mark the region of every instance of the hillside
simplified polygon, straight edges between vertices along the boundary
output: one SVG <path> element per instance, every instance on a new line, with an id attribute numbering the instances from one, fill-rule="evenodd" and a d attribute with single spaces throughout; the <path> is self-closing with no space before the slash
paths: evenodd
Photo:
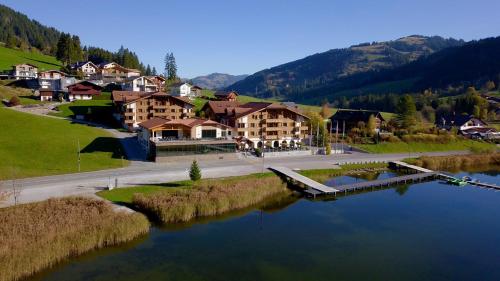
<path id="1" fill-rule="evenodd" d="M 295 96 L 295 100 L 316 103 L 320 102 L 324 99 L 337 100 L 343 97 L 350 97 L 358 95 L 409 92 L 418 92 L 428 88 L 439 89 L 444 89 L 450 86 L 475 86 L 479 88 L 485 81 L 492 80 L 497 84 L 500 79 L 500 36 L 476 41 L 472 41 L 460 46 L 445 49 L 405 65 L 390 69 L 380 71 L 360 73 L 334 81 L 319 87 L 307 89 Z"/>
<path id="2" fill-rule="evenodd" d="M 10 134 L 0 134 L 0 154 L 3 158 L 0 162 L 0 180 L 28 177 L 78 172 L 77 155 L 78 142 L 80 143 L 81 155 L 81 171 L 89 171 L 121 167 L 128 162 L 121 160 L 121 146 L 118 140 L 103 130 L 83 125 L 74 124 L 67 120 L 60 120 L 53 118 L 37 116 L 0 107 L 0 126 Z"/>
<path id="3" fill-rule="evenodd" d="M 36 52 L 25 51 L 7 48 L 0 46 L 0 72 L 6 70 L 11 70 L 13 65 L 23 63 L 28 63 L 38 66 L 40 71 L 52 69 L 60 69 L 62 63 L 52 56 L 46 55 Z"/>
<path id="4" fill-rule="evenodd" d="M 247 77 L 249 75 L 234 75 L 219 73 L 213 73 L 208 75 L 203 76 L 199 76 L 192 79 L 191 80 L 194 84 L 206 89 L 216 90 L 225 88 Z"/>
<path id="5" fill-rule="evenodd" d="M 232 89 L 244 94 L 256 95 L 260 97 L 292 98 L 296 100 L 300 99 L 303 92 L 329 84 L 341 83 L 343 79 L 359 73 L 377 71 L 401 66 L 449 47 L 463 45 L 463 40 L 447 39 L 438 36 L 430 37 L 414 35 L 391 41 L 360 44 L 343 49 L 335 49 L 309 56 L 305 58 L 258 72 L 226 88 Z"/>
<path id="6" fill-rule="evenodd" d="M 0 4 L 0 41 L 20 45 L 31 46 L 43 51 L 45 53 L 55 53 L 56 43 L 60 36 L 60 32 L 54 28 L 45 26 L 35 20 L 30 19 L 25 15 L 14 10 L 6 6 Z"/>

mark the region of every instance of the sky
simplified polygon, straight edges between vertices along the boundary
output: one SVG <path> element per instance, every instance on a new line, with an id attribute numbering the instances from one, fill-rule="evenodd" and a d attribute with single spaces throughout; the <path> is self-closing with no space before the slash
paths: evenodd
<path id="1" fill-rule="evenodd" d="M 142 62 L 156 67 L 159 71 L 163 69 L 163 59 L 166 52 L 173 52 L 177 61 L 179 77 L 190 78 L 215 72 L 234 74 L 251 74 L 260 70 L 336 48 L 343 48 L 358 43 L 393 40 L 408 35 L 437 35 L 467 40 L 478 39 L 500 35 L 500 0 L 372 0 L 368 1 L 350 0 L 208 0 L 204 1 L 144 0 L 140 1 L 124 0 L 90 0 L 82 1 L 60 0 L 41 1 L 35 0 L 0 0 L 4 4 L 44 24 L 79 36 L 83 44 L 100 47 L 115 51 L 122 45 L 137 53 Z"/>

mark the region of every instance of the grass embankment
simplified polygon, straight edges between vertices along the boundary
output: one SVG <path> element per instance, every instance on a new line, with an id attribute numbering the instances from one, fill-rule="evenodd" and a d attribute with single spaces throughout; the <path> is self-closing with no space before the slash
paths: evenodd
<path id="1" fill-rule="evenodd" d="M 457 140 L 452 140 L 446 143 L 420 142 L 410 141 L 412 142 L 383 142 L 376 144 L 358 144 L 352 145 L 371 153 L 406 153 L 427 152 L 450 151 L 463 151 L 467 150 L 472 151 L 477 151 L 494 150 L 496 145 L 484 142 L 462 139 L 455 139 Z"/>
<path id="2" fill-rule="evenodd" d="M 19 99 L 22 105 L 37 104 L 41 103 L 41 101 L 34 96 L 31 90 L 23 88 L 12 87 L 1 85 L 0 85 L 0 106 L 3 106 L 3 103 L 1 103 L 1 100 L 5 99 L 5 100 L 9 101 L 13 96 L 17 96 Z"/>
<path id="3" fill-rule="evenodd" d="M 149 222 L 144 215 L 137 213 L 116 212 L 108 202 L 84 198 L 65 198 L 63 199 L 51 199 L 41 202 L 21 205 L 0 209 L 0 281 L 18 280 L 23 277 L 29 276 L 39 271 L 52 266 L 66 258 L 73 257 L 94 249 L 110 246 L 129 241 L 149 231 Z"/>
<path id="4" fill-rule="evenodd" d="M 104 130 L 83 125 L 73 124 L 69 121 L 18 112 L 5 108 L 0 108 L 0 127 L 2 131 L 0 135 L 0 180 L 7 179 L 71 173 L 78 172 L 78 140 L 80 144 L 81 160 L 81 171 L 90 171 L 121 167 L 128 163 L 122 159 L 122 150 L 120 141 Z"/>
<path id="5" fill-rule="evenodd" d="M 492 153 L 488 154 L 473 154 L 463 155 L 441 156 L 430 157 L 428 156 L 423 156 L 416 159 L 411 159 L 412 164 L 433 170 L 450 170 L 454 171 L 488 165 L 500 165 L 500 153 Z"/>
<path id="6" fill-rule="evenodd" d="M 39 71 L 50 70 L 54 69 L 59 70 L 62 65 L 63 64 L 54 57 L 46 55 L 36 52 L 24 51 L 16 49 L 12 49 L 0 46 L 0 71 L 7 70 L 11 70 L 13 65 L 17 64 L 28 63 L 37 66 Z"/>
<path id="7" fill-rule="evenodd" d="M 154 185 L 115 189 L 110 191 L 101 191 L 96 194 L 115 203 L 130 205 L 145 213 L 151 214 L 163 223 L 184 222 L 196 218 L 220 215 L 227 212 L 245 208 L 255 205 L 276 195 L 285 195 L 290 193 L 282 179 L 273 173 L 262 173 L 245 176 L 240 176 L 218 179 L 204 179 L 199 182 L 185 181 Z M 338 169 L 305 170 L 300 173 L 318 181 L 324 181 L 332 177 L 348 174 L 355 171 L 364 172 L 386 169 L 388 164 L 382 163 L 345 165 Z"/>
<path id="8" fill-rule="evenodd" d="M 286 187 L 286 183 L 282 182 L 280 178 L 270 173 L 247 176 L 226 178 L 222 179 L 208 179 L 193 183 L 189 181 L 167 184 L 163 186 L 175 186 L 170 188 L 158 186 L 149 186 L 132 188 L 127 190 L 117 190 L 97 193 L 107 199 L 119 199 L 130 202 L 139 210 L 153 216 L 163 223 L 185 222 L 197 218 L 220 215 L 230 211 L 247 208 L 271 197 L 291 192 Z"/>

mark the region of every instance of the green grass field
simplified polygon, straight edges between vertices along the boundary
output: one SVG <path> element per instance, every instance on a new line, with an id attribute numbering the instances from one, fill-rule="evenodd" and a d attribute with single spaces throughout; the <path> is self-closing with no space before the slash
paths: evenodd
<path id="1" fill-rule="evenodd" d="M 439 143 L 432 143 L 412 142 L 408 143 L 404 142 L 394 142 L 396 143 L 387 142 L 376 144 L 358 144 L 353 146 L 358 147 L 368 152 L 373 153 L 407 153 L 426 152 L 449 151 L 455 151 L 470 150 L 474 151 L 481 150 L 488 150 L 497 148 L 494 144 L 470 140 L 458 140 L 443 144 Z"/>
<path id="2" fill-rule="evenodd" d="M 43 103 L 38 99 L 39 98 L 34 97 L 31 90 L 22 88 L 17 88 L 0 85 L 0 100 L 4 99 L 9 100 L 14 96 L 18 96 L 20 100 L 22 105 L 35 104 Z M 0 104 L 0 108 L 2 105 L 4 104 Z"/>
<path id="3" fill-rule="evenodd" d="M 13 49 L 8 48 L 0 46 L 0 71 L 12 69 L 12 65 L 24 63 L 29 63 L 35 65 L 39 67 L 39 71 L 54 69 L 59 69 L 63 64 L 54 57 L 45 55 L 38 53 Z"/>
<path id="4" fill-rule="evenodd" d="M 103 92 L 102 94 L 96 97 L 92 100 L 79 100 L 68 103 L 63 104 L 58 106 L 59 112 L 50 113 L 50 115 L 61 117 L 69 118 L 73 118 L 77 115 L 85 115 L 86 120 L 107 125 L 111 127 L 120 128 L 120 124 L 113 118 L 113 104 L 110 98 L 110 92 Z"/>
<path id="5" fill-rule="evenodd" d="M 0 108 L 0 126 L 4 132 L 0 134 L 0 180 L 5 179 L 72 173 L 78 172 L 77 160 L 78 156 L 78 140 L 80 144 L 81 160 L 81 171 L 90 171 L 121 167 L 128 162 L 122 159 L 122 150 L 119 141 L 108 133 L 99 129 L 77 124 L 73 124 L 69 121 L 39 116 L 18 112 L 5 108 Z"/>

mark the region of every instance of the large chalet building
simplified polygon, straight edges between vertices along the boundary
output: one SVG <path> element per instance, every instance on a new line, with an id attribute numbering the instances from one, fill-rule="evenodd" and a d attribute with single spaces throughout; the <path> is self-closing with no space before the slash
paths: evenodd
<path id="1" fill-rule="evenodd" d="M 114 117 L 121 122 L 124 128 L 131 130 L 136 130 L 139 126 L 139 124 L 155 117 L 165 118 L 171 120 L 190 118 L 194 117 L 194 104 L 186 98 L 169 95 L 165 93 L 159 92 L 129 91 L 112 91 L 112 97 L 113 101 L 116 106 L 117 110 Z"/>
<path id="2" fill-rule="evenodd" d="M 301 112 L 297 107 L 284 105 L 279 103 L 257 102 L 253 102 L 242 104 L 236 101 L 209 101 L 202 109 L 206 117 L 235 128 L 235 134 L 241 148 L 255 148 L 270 147 L 274 148 L 283 147 L 296 147 L 309 137 L 308 117 Z"/>

